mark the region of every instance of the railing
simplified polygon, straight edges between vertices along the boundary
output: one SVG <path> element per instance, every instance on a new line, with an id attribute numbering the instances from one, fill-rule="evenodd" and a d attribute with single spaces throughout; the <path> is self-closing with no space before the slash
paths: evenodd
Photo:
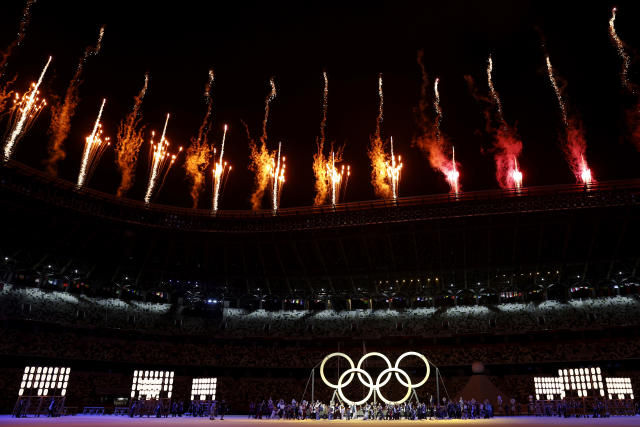
<path id="1" fill-rule="evenodd" d="M 271 210 L 220 210 L 215 213 L 209 210 L 188 208 L 158 204 L 150 204 L 109 194 L 85 187 L 78 189 L 74 183 L 50 175 L 15 161 L 7 161 L 0 170 L 0 186 L 21 193 L 72 209 L 90 212 L 95 215 L 154 226 L 197 230 L 239 232 L 244 231 L 270 231 L 276 229 L 303 229 L 374 223 L 418 219 L 428 219 L 429 215 L 452 216 L 468 216 L 481 209 L 472 207 L 481 204 L 488 214 L 504 208 L 495 202 L 505 205 L 526 202 L 527 206 L 511 206 L 510 210 L 537 211 L 544 210 L 544 203 L 535 202 L 540 199 L 555 199 L 554 203 L 568 206 L 568 202 L 593 206 L 605 206 L 609 203 L 626 204 L 640 204 L 640 179 L 602 182 L 587 186 L 576 184 L 528 187 L 517 190 L 505 190 L 501 189 L 420 196 L 342 203 L 335 205 L 282 208 L 275 213 Z M 228 222 L 237 219 L 264 219 L 258 223 L 253 221 L 241 226 Z M 353 217 L 355 212 L 370 212 L 371 219 Z M 624 201 L 608 196 L 604 196 L 609 193 L 623 194 Z M 439 208 L 452 209 L 451 213 L 434 211 Z M 562 195 L 568 195 L 567 199 L 557 200 Z M 407 211 L 400 220 L 400 211 Z M 415 219 L 416 209 L 422 210 Z"/>

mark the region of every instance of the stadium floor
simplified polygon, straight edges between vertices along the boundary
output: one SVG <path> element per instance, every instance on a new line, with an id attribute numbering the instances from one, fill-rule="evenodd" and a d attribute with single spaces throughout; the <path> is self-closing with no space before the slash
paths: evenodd
<path id="1" fill-rule="evenodd" d="M 551 417 L 498 417 L 493 419 L 469 420 L 408 421 L 404 420 L 396 421 L 314 421 L 310 420 L 298 421 L 250 420 L 243 416 L 229 416 L 223 421 L 217 420 L 213 421 L 206 418 L 193 418 L 189 417 L 175 418 L 135 418 L 108 416 L 73 416 L 57 418 L 25 418 L 17 419 L 6 416 L 0 416 L 0 426 L 11 425 L 31 426 L 48 425 L 81 427 L 102 426 L 159 426 L 164 425 L 187 426 L 211 425 L 211 423 L 223 423 L 231 427 L 255 427 L 278 423 L 285 423 L 291 426 L 300 425 L 310 426 L 316 423 L 322 425 L 330 424 L 333 426 L 361 424 L 382 426 L 391 424 L 398 425 L 419 425 L 427 423 L 450 425 L 475 425 L 484 427 L 495 426 L 535 427 L 540 426 L 636 426 L 640 425 L 640 417 L 614 417 L 602 419 L 584 418 L 578 419 L 574 418 L 562 419 Z"/>

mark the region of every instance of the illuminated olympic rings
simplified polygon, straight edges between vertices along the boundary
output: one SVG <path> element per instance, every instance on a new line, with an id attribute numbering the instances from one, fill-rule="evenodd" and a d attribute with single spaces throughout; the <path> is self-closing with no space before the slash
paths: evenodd
<path id="1" fill-rule="evenodd" d="M 324 383 L 331 388 L 336 389 L 339 396 L 343 401 L 349 405 L 360 405 L 366 403 L 371 397 L 374 391 L 380 400 L 387 404 L 399 404 L 404 402 L 409 399 L 413 390 L 425 384 L 430 376 L 430 364 L 424 355 L 411 351 L 403 354 L 398 357 L 393 366 L 390 361 L 384 354 L 377 352 L 370 352 L 361 357 L 356 366 L 353 361 L 347 354 L 338 352 L 327 355 L 320 364 L 320 375 Z M 415 356 L 421 359 L 425 363 L 426 369 L 426 376 L 419 382 L 414 384 L 407 373 L 399 367 L 400 361 L 409 356 Z M 340 375 L 336 385 L 327 380 L 324 372 L 324 368 L 327 361 L 334 357 L 340 357 L 346 359 L 350 367 Z M 392 374 L 394 374 L 399 383 L 408 389 L 405 395 L 400 401 L 391 401 L 386 399 L 379 390 L 386 385 L 391 378 Z M 353 401 L 344 396 L 343 388 L 352 382 L 356 374 L 360 382 L 370 389 L 363 400 Z M 378 357 L 385 361 L 387 366 L 377 377 L 375 383 L 369 373 L 362 368 L 364 361 L 370 357 Z"/>

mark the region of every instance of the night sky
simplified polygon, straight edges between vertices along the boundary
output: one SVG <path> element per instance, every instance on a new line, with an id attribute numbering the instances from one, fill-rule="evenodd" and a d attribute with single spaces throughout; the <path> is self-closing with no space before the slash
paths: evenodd
<path id="1" fill-rule="evenodd" d="M 67 158 L 60 166 L 60 176 L 75 182 L 84 138 L 90 131 L 102 98 L 108 98 L 103 118 L 105 133 L 115 139 L 118 123 L 128 112 L 148 70 L 151 83 L 143 105 L 143 123 L 159 132 L 167 111 L 172 115 L 167 135 L 173 145 L 187 145 L 198 129 L 206 108 L 202 95 L 209 67 L 217 73 L 213 89 L 214 123 L 209 140 L 219 143 L 224 122 L 230 124 L 225 157 L 234 166 L 221 201 L 221 209 L 248 209 L 252 186 L 247 139 L 240 120 L 247 121 L 254 136 L 259 136 L 269 78 L 274 75 L 279 93 L 272 106 L 268 132 L 271 150 L 281 141 L 287 158 L 287 180 L 282 197 L 281 207 L 311 205 L 314 194 L 312 159 L 319 130 L 324 68 L 329 74 L 328 138 L 345 146 L 345 159 L 353 171 L 345 201 L 374 199 L 366 148 L 377 121 L 377 73 L 383 72 L 385 102 L 383 136 L 393 136 L 397 151 L 405 160 L 399 196 L 445 193 L 449 189 L 441 175 L 430 168 L 425 156 L 410 142 L 415 132 L 414 109 L 418 104 L 421 79 L 415 51 L 425 49 L 425 65 L 431 79 L 439 76 L 443 113 L 442 129 L 456 147 L 463 191 L 498 189 L 490 137 L 486 134 L 482 109 L 469 92 L 463 75 L 473 75 L 481 91 L 486 92 L 486 61 L 490 52 L 494 59 L 494 83 L 501 96 L 507 121 L 516 124 L 524 144 L 521 162 L 526 185 L 550 185 L 576 182 L 560 148 L 561 120 L 555 96 L 547 78 L 540 38 L 543 33 L 556 73 L 567 81 L 567 109 L 584 120 L 589 163 L 598 181 L 639 177 L 640 155 L 627 136 L 625 111 L 637 101 L 622 92 L 619 76 L 621 63 L 609 39 L 608 26 L 612 6 L 618 6 L 617 33 L 630 47 L 640 49 L 639 7 L 632 2 L 547 2 L 490 2 L 468 1 L 422 2 L 420 8 L 410 2 L 370 2 L 364 7 L 305 2 L 262 2 L 254 6 L 248 2 L 40 1 L 33 7 L 33 18 L 23 44 L 10 59 L 8 73 L 19 75 L 14 87 L 21 92 L 38 75 L 49 54 L 55 58 L 41 90 L 46 97 L 63 96 L 84 47 L 94 44 L 100 25 L 107 25 L 101 53 L 88 61 L 80 93 L 81 99 L 66 146 Z M 47 109 L 15 150 L 15 159 L 44 170 L 50 113 Z M 173 167 L 156 201 L 177 206 L 192 206 L 182 161 Z M 120 180 L 112 149 L 107 150 L 88 186 L 113 194 Z M 0 5 L 0 49 L 13 40 L 24 3 L 11 0 Z M 148 137 L 142 150 L 135 184 L 128 197 L 142 200 L 147 178 Z M 209 179 L 199 207 L 210 207 L 211 183 Z M 640 84 L 640 60 L 631 66 L 631 80 Z"/>

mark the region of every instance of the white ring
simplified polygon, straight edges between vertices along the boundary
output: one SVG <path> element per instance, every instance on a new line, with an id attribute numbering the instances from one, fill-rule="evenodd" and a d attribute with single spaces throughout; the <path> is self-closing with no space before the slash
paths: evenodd
<path id="1" fill-rule="evenodd" d="M 400 373 L 406 377 L 410 384 L 411 380 L 407 373 L 403 370 L 398 368 L 389 368 L 382 371 L 378 376 L 376 382 L 376 392 L 378 396 L 381 400 L 387 404 L 393 405 L 402 403 L 410 397 L 412 388 L 409 384 L 407 387 L 407 392 L 405 396 L 401 400 L 397 401 L 390 401 L 385 398 L 380 391 L 381 385 L 379 385 L 379 381 L 382 376 L 388 372 L 395 372 L 397 376 Z"/>
<path id="2" fill-rule="evenodd" d="M 329 382 L 326 378 L 324 374 L 324 366 L 327 361 L 331 358 L 336 356 L 340 356 L 346 359 L 350 365 L 351 369 L 354 369 L 354 364 L 352 360 L 349 356 L 345 354 L 340 352 L 335 352 L 337 353 L 332 353 L 325 357 L 322 362 L 320 368 L 320 373 L 321 377 L 325 384 L 334 389 L 339 389 L 341 385 L 335 385 Z M 354 377 L 354 373 L 351 373 L 351 376 L 343 386 L 348 386 Z"/>
<path id="3" fill-rule="evenodd" d="M 412 384 L 410 381 L 408 384 L 404 383 L 398 374 L 398 372 L 395 373 L 396 378 L 403 386 L 407 387 L 409 386 L 413 388 L 418 388 L 426 383 L 430 375 L 430 366 L 429 362 L 424 355 L 416 352 L 411 351 L 405 353 L 398 357 L 395 363 L 395 368 L 399 368 L 400 361 L 404 358 L 408 356 L 414 356 L 418 357 L 422 359 L 426 366 L 426 374 L 423 380 L 416 384 Z"/>
<path id="4" fill-rule="evenodd" d="M 363 374 L 369 379 L 371 384 L 373 384 L 373 380 L 369 373 L 362 369 L 358 368 L 351 368 L 346 371 L 339 377 L 337 390 L 339 395 L 343 400 L 343 401 L 352 406 L 360 405 L 367 402 L 370 398 L 376 386 L 369 387 L 369 391 L 366 397 L 359 401 L 352 401 L 346 398 L 344 395 L 342 387 L 347 384 L 342 384 L 342 381 L 345 376 L 350 373 L 353 379 L 354 372 L 358 373 L 358 375 Z"/>
<path id="5" fill-rule="evenodd" d="M 371 352 L 362 356 L 357 365 L 357 369 L 361 369 L 363 362 L 368 358 L 372 356 L 377 356 L 383 359 L 387 364 L 389 369 L 393 366 L 388 358 L 384 354 L 377 352 Z M 377 384 L 374 386 L 374 383 L 368 384 L 365 383 L 360 373 L 358 371 L 358 377 L 363 385 L 370 387 L 381 387 L 387 384 L 391 377 L 391 373 L 389 373 L 386 379 L 383 384 Z"/>

